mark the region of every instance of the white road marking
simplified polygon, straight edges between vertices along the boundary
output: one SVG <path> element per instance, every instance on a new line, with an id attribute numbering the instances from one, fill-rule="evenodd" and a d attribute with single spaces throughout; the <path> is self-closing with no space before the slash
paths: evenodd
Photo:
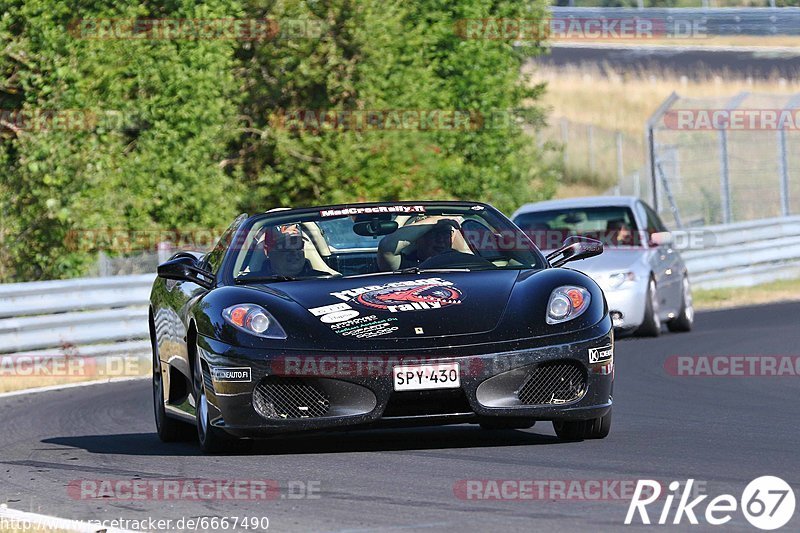
<path id="1" fill-rule="evenodd" d="M 100 380 L 46 386 L 42 387 L 25 389 L 0 393 L 0 399 L 5 398 L 29 394 L 67 389 L 90 386 L 101 384 L 122 382 L 147 379 L 151 378 L 150 374 L 145 376 L 123 377 Z"/>
<path id="2" fill-rule="evenodd" d="M 11 530 L 29 531 L 36 528 L 30 527 L 37 524 L 43 530 L 59 530 L 80 533 L 135 533 L 130 530 L 127 530 L 104 527 L 100 524 L 93 524 L 81 521 L 61 518 L 47 515 L 26 512 L 8 508 L 5 503 L 0 506 L 0 518 L 12 525 Z"/>

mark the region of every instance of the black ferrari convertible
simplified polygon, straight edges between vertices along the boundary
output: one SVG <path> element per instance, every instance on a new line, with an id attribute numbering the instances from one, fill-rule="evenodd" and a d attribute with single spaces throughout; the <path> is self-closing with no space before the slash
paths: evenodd
<path id="1" fill-rule="evenodd" d="M 601 288 L 587 276 L 560 265 L 603 252 L 600 242 L 574 237 L 546 258 L 523 232 L 493 207 L 482 203 L 442 201 L 356 204 L 279 210 L 237 218 L 207 254 L 180 252 L 160 266 L 151 294 L 149 316 L 153 355 L 153 390 L 157 431 L 163 441 L 180 440 L 197 433 L 203 452 L 221 452 L 251 440 L 289 432 L 411 425 L 475 423 L 485 428 L 526 428 L 541 420 L 551 420 L 560 439 L 604 438 L 610 430 L 614 373 L 612 324 Z"/>

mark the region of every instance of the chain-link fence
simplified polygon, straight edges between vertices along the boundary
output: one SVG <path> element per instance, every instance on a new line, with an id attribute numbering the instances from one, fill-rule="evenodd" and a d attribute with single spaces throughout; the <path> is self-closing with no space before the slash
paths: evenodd
<path id="1" fill-rule="evenodd" d="M 649 192 L 647 177 L 642 175 L 645 147 L 641 137 L 633 137 L 617 130 L 606 129 L 595 125 L 571 121 L 563 117 L 551 120 L 550 125 L 543 133 L 543 139 L 559 146 L 563 162 L 565 179 L 567 183 L 583 184 L 610 190 L 619 194 L 634 194 L 638 196 Z"/>
<path id="2" fill-rule="evenodd" d="M 744 92 L 728 98 L 687 98 L 672 94 L 647 123 L 649 158 L 648 180 L 657 185 L 656 194 L 642 192 L 641 197 L 651 200 L 659 211 L 666 214 L 665 219 L 680 227 L 720 224 L 800 214 L 800 95 L 767 95 Z"/>

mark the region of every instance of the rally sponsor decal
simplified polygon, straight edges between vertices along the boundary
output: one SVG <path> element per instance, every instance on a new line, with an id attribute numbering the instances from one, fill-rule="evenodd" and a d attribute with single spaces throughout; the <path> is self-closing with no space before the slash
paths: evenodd
<path id="1" fill-rule="evenodd" d="M 334 304 L 310 309 L 308 310 L 315 316 L 320 317 L 320 321 L 327 324 L 333 324 L 347 321 L 359 316 L 359 312 L 355 310 L 349 305 L 345 303 Z"/>
<path id="2" fill-rule="evenodd" d="M 589 364 L 605 362 L 611 360 L 613 357 L 613 345 L 607 345 L 607 346 L 595 348 L 589 348 L 588 352 L 589 354 Z"/>
<path id="3" fill-rule="evenodd" d="M 393 313 L 439 309 L 449 306 L 461 304 L 463 297 L 462 292 L 451 282 L 438 278 L 431 278 L 411 281 L 394 282 L 380 285 L 361 287 L 330 294 L 334 297 L 369 308 L 387 311 Z"/>
<path id="4" fill-rule="evenodd" d="M 425 213 L 425 206 L 419 205 L 384 205 L 382 206 L 342 208 L 340 209 L 329 209 L 320 211 L 320 216 L 325 217 L 334 217 L 364 214 L 382 214 L 387 213 L 404 214 Z"/>
<path id="5" fill-rule="evenodd" d="M 238 382 L 247 383 L 251 382 L 251 367 L 211 367 L 211 373 L 212 379 L 217 382 Z"/>
<path id="6" fill-rule="evenodd" d="M 351 337 L 363 339 L 376 337 L 386 335 L 396 331 L 400 328 L 393 323 L 397 321 L 396 317 L 391 317 L 384 319 L 380 319 L 374 314 L 369 316 L 361 317 L 332 325 L 331 327 L 334 332 L 345 337 Z"/>

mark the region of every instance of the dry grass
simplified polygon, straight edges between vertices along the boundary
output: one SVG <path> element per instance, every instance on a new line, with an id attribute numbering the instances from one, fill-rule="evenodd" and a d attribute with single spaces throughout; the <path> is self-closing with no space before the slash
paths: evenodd
<path id="1" fill-rule="evenodd" d="M 720 309 L 771 303 L 793 301 L 800 301 L 800 279 L 796 280 L 778 281 L 752 287 L 724 289 L 702 290 L 695 289 L 692 293 L 696 309 Z"/>
<path id="2" fill-rule="evenodd" d="M 538 67 L 533 70 L 533 82 L 547 82 L 547 90 L 541 102 L 550 109 L 551 123 L 557 127 L 557 118 L 563 117 L 576 122 L 593 124 L 609 130 L 619 130 L 628 135 L 643 137 L 645 122 L 664 100 L 674 91 L 685 97 L 729 97 L 741 91 L 781 94 L 791 94 L 800 92 L 800 80 L 771 79 L 767 80 L 739 79 L 728 76 L 713 76 L 706 79 L 694 80 L 670 74 L 639 72 L 605 76 L 597 69 L 593 72 L 585 69 Z"/>
<path id="3" fill-rule="evenodd" d="M 558 199 L 588 196 L 602 195 L 606 188 L 606 187 L 588 184 L 570 183 L 560 183 L 557 188 L 554 198 Z"/>
<path id="4" fill-rule="evenodd" d="M 691 46 L 733 47 L 786 48 L 800 47 L 800 37 L 789 35 L 757 36 L 741 35 L 733 35 L 727 36 L 721 35 L 699 36 L 695 38 L 657 38 L 644 40 L 636 39 L 613 39 L 563 38 L 553 40 L 551 44 L 568 43 L 584 43 L 591 42 L 619 46 L 628 46 L 635 47 L 646 45 Z"/>

